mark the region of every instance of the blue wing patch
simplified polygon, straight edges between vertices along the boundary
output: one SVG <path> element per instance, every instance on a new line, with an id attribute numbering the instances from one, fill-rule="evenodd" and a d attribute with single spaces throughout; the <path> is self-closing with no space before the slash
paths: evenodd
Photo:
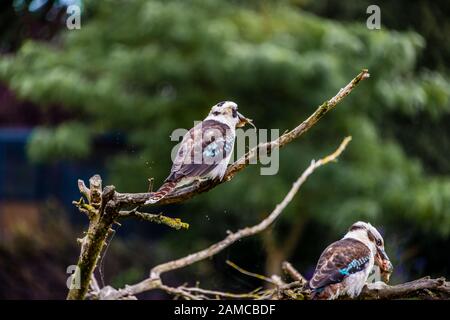
<path id="1" fill-rule="evenodd" d="M 203 156 L 207 158 L 214 158 L 219 155 L 223 157 L 219 159 L 216 160 L 220 160 L 219 161 L 226 157 L 232 151 L 234 143 L 234 137 L 226 137 L 226 139 L 221 138 L 210 143 L 206 146 L 203 152 Z"/>
<path id="2" fill-rule="evenodd" d="M 219 150 L 220 148 L 216 142 L 212 142 L 207 146 L 203 152 L 204 157 L 213 158 L 222 150 Z"/>
<path id="3" fill-rule="evenodd" d="M 339 269 L 339 273 L 346 276 L 360 271 L 364 268 L 365 264 L 369 261 L 369 257 L 368 256 L 361 258 L 352 260 L 347 266 L 347 267 Z"/>

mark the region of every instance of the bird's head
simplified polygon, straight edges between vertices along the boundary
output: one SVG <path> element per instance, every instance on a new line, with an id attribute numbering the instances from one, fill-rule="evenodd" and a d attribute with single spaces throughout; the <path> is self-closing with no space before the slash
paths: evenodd
<path id="1" fill-rule="evenodd" d="M 376 228 L 369 223 L 358 221 L 351 226 L 347 233 L 345 237 L 348 238 L 353 238 L 359 240 L 363 242 L 370 247 L 374 249 L 375 257 L 375 264 L 380 267 L 382 273 L 390 274 L 393 270 L 393 266 L 390 260 L 385 251 L 383 238 Z"/>
<path id="2" fill-rule="evenodd" d="M 233 126 L 233 128 L 242 127 L 248 123 L 254 127 L 252 120 L 245 117 L 240 113 L 238 111 L 238 105 L 231 101 L 224 101 L 218 103 L 212 107 L 207 119 L 213 119 L 227 124 Z"/>

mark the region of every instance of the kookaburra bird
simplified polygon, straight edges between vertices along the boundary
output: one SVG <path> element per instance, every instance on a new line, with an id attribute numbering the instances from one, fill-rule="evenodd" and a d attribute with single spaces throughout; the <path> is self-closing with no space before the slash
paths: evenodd
<path id="1" fill-rule="evenodd" d="M 313 276 L 309 282 L 309 286 L 313 292 L 313 299 L 335 299 L 342 295 L 346 295 L 352 298 L 357 297 L 361 292 L 374 265 L 379 266 L 382 274 L 390 274 L 393 268 L 391 262 L 385 252 L 383 239 L 379 232 L 369 223 L 361 222 L 356 222 L 350 228 L 345 236 L 340 240 L 329 245 L 324 251 L 320 257 Z"/>
<path id="2" fill-rule="evenodd" d="M 237 104 L 230 101 L 220 102 L 213 106 L 207 117 L 197 125 L 189 130 L 184 136 L 176 155 L 169 175 L 159 190 L 151 194 L 150 198 L 144 204 L 155 204 L 176 188 L 189 184 L 197 180 L 216 179 L 222 179 L 226 170 L 233 150 L 235 138 L 235 131 L 237 127 L 243 127 L 247 123 L 252 124 L 251 120 L 239 113 Z"/>

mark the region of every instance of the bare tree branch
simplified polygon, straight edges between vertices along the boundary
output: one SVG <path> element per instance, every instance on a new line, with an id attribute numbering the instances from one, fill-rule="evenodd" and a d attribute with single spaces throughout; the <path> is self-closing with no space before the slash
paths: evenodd
<path id="1" fill-rule="evenodd" d="M 151 269 L 149 278 L 137 284 L 128 286 L 124 289 L 119 290 L 110 295 L 108 298 L 117 299 L 124 298 L 129 295 L 133 296 L 140 293 L 151 290 L 161 288 L 162 284 L 161 275 L 166 272 L 186 267 L 199 261 L 204 260 L 213 256 L 234 243 L 242 239 L 256 234 L 268 228 L 280 215 L 286 207 L 292 200 L 295 195 L 306 180 L 317 168 L 337 159 L 344 150 L 352 137 L 346 137 L 335 151 L 331 154 L 317 161 L 313 160 L 308 167 L 294 183 L 292 187 L 280 204 L 276 206 L 272 213 L 259 223 L 251 227 L 247 227 L 233 233 L 229 233 L 227 237 L 205 249 L 189 255 L 185 257 L 162 264 L 158 265 Z"/>
<path id="2" fill-rule="evenodd" d="M 390 286 L 382 282 L 377 282 L 373 284 L 368 284 L 363 290 L 359 298 L 362 299 L 400 299 L 415 298 L 436 300 L 437 299 L 450 299 L 450 282 L 447 282 L 445 278 L 431 279 L 430 277 L 427 277 L 398 285 Z"/>
<path id="3" fill-rule="evenodd" d="M 248 271 L 238 266 L 234 263 L 229 260 L 227 260 L 226 263 L 227 264 L 235 269 L 241 273 L 246 275 L 249 276 L 254 277 L 261 280 L 265 281 L 269 283 L 277 285 L 276 284 L 276 282 L 274 280 L 263 275 Z"/>
<path id="4" fill-rule="evenodd" d="M 427 277 L 413 281 L 393 286 L 388 285 L 381 281 L 367 284 L 357 299 L 369 299 L 373 300 L 394 299 L 409 299 L 407 298 L 432 300 L 443 299 L 450 299 L 450 283 L 446 282 L 444 278 L 432 279 Z M 296 282 L 287 285 L 281 289 L 283 295 L 282 299 L 291 299 L 298 300 L 311 299 L 311 291 L 301 282 Z M 267 293 L 265 298 L 272 298 L 275 293 L 274 289 L 272 292 Z M 339 298 L 345 300 L 350 298 L 344 296 L 344 297 Z"/>
<path id="5" fill-rule="evenodd" d="M 174 295 L 175 296 L 180 296 L 188 300 L 201 300 L 201 297 L 199 297 L 190 293 L 189 291 L 182 287 L 175 288 L 160 284 L 158 287 L 158 288 L 163 290 L 170 294 Z"/>
<path id="6" fill-rule="evenodd" d="M 282 263 L 282 268 L 284 272 L 292 278 L 292 280 L 298 281 L 301 285 L 305 285 L 309 282 L 288 262 L 286 261 Z"/>
<path id="7" fill-rule="evenodd" d="M 88 290 L 92 274 L 97 264 L 101 252 L 105 244 L 108 233 L 117 219 L 129 216 L 164 224 L 177 228 L 188 228 L 186 223 L 156 217 L 136 211 L 132 212 L 121 211 L 122 208 L 142 205 L 152 193 L 117 193 L 114 186 L 106 186 L 102 191 L 102 181 L 99 175 L 95 175 L 90 179 L 89 188 L 79 179 L 78 184 L 80 193 L 86 197 L 87 203 L 82 200 L 74 203 L 80 211 L 87 214 L 89 218 L 89 228 L 83 240 L 74 278 L 81 278 L 80 287 L 72 287 L 69 291 L 67 299 L 84 299 Z M 340 90 L 338 94 L 318 107 L 314 113 L 297 127 L 281 136 L 276 140 L 258 145 L 229 167 L 222 181 L 216 180 L 199 182 L 186 189 L 179 190 L 163 199 L 158 204 L 178 203 L 191 198 L 195 195 L 209 190 L 221 183 L 231 180 L 237 173 L 246 168 L 252 159 L 257 159 L 260 149 L 265 150 L 268 155 L 275 148 L 280 148 L 297 138 L 307 131 L 329 111 L 333 109 L 336 105 L 356 87 L 359 82 L 369 77 L 368 70 L 363 70 L 346 86 Z M 249 236 L 267 227 L 263 224 L 250 228 L 243 229 L 239 235 L 230 237 L 216 247 L 209 249 L 219 251 L 235 241 L 236 236 L 242 237 Z M 180 261 L 175 261 L 161 266 L 153 271 L 158 278 L 161 273 L 177 268 Z M 193 263 L 202 259 L 203 254 L 189 256 L 188 263 Z M 138 292 L 140 287 L 149 288 L 148 281 L 154 284 L 153 280 L 148 280 L 134 287 Z M 271 224 L 271 218 L 264 220 Z M 278 212 L 273 219 L 280 213 Z"/>
<path id="8" fill-rule="evenodd" d="M 255 299 L 259 300 L 270 299 L 291 299 L 300 300 L 311 299 L 311 292 L 304 277 L 288 262 L 283 263 L 282 268 L 295 282 L 285 284 L 277 274 L 269 278 L 244 270 L 232 264 L 237 269 L 244 274 L 257 277 L 273 284 L 275 288 L 262 290 L 259 288 L 249 293 L 231 293 L 194 287 L 179 286 L 175 288 L 164 285 L 160 277 L 163 273 L 188 266 L 211 257 L 230 245 L 239 240 L 263 231 L 269 227 L 280 215 L 285 208 L 291 201 L 301 186 L 315 169 L 336 159 L 344 150 L 351 137 L 347 137 L 335 152 L 317 161 L 312 161 L 310 165 L 296 181 L 281 203 L 277 205 L 270 215 L 258 224 L 251 227 L 247 227 L 234 233 L 229 233 L 225 239 L 205 249 L 182 258 L 159 265 L 153 268 L 150 273 L 150 277 L 139 283 L 117 290 L 109 286 L 90 294 L 91 298 L 106 299 L 136 299 L 135 295 L 144 292 L 152 290 L 162 290 L 176 297 L 191 300 L 228 298 L 229 299 Z M 358 299 L 401 299 L 410 298 L 433 299 L 450 299 L 450 283 L 443 278 L 431 279 L 425 278 L 402 284 L 390 286 L 382 282 L 366 285 Z"/>
<path id="9" fill-rule="evenodd" d="M 238 294 L 236 293 L 221 292 L 221 291 L 208 290 L 196 287 L 183 287 L 183 290 L 186 291 L 194 293 L 198 293 L 202 294 L 206 296 L 211 296 L 217 298 L 215 299 L 221 298 L 242 299 L 256 299 L 260 297 L 260 295 L 254 292 Z"/>
<path id="10" fill-rule="evenodd" d="M 337 104 L 351 92 L 362 80 L 366 79 L 370 76 L 368 70 L 364 69 L 349 83 L 336 94 L 335 96 L 321 104 L 309 117 L 295 128 L 282 135 L 277 139 L 270 142 L 260 144 L 253 148 L 247 153 L 230 166 L 228 168 L 223 179 L 208 180 L 194 183 L 188 187 L 185 187 L 180 190 L 176 190 L 154 205 L 162 205 L 182 202 L 191 198 L 196 195 L 210 190 L 220 184 L 231 180 L 239 172 L 246 168 L 253 160 L 257 159 L 260 150 L 264 150 L 269 156 L 273 149 L 283 147 L 306 132 L 314 125 L 329 111 L 335 108 Z M 151 193 L 115 193 L 115 201 L 119 207 L 130 205 L 142 205 L 150 198 Z"/>
<path id="11" fill-rule="evenodd" d="M 78 185 L 82 194 L 89 193 L 89 204 L 92 209 L 89 214 L 90 222 L 88 231 L 85 237 L 82 241 L 81 248 L 81 252 L 77 263 L 77 267 L 73 276 L 76 279 L 80 279 L 79 288 L 76 283 L 70 288 L 67 299 L 83 299 L 87 292 L 92 278 L 93 272 L 96 266 L 112 223 L 116 217 L 116 215 L 109 210 L 105 210 L 110 207 L 103 202 L 108 201 L 114 191 L 114 187 L 107 187 L 102 191 L 102 181 L 100 175 L 94 175 L 90 180 L 90 187 L 88 193 L 85 185 L 79 181 Z M 102 207 L 105 212 L 112 213 L 102 215 L 100 210 Z"/>

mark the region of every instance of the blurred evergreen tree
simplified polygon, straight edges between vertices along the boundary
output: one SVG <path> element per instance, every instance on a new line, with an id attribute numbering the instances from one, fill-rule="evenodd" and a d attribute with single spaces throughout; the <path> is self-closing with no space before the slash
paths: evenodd
<path id="1" fill-rule="evenodd" d="M 446 70 L 450 70 L 450 44 L 447 40 L 450 36 L 450 22 L 448 18 L 450 14 L 450 3 L 444 0 L 430 1 L 422 0 L 400 1 L 379 0 L 375 2 L 370 0 L 362 0 L 349 2 L 326 0 L 317 1 L 305 0 L 293 0 L 292 3 L 297 5 L 302 8 L 328 18 L 344 21 L 357 21 L 364 24 L 368 16 L 366 12 L 367 7 L 373 4 L 379 5 L 381 12 L 381 21 L 383 26 L 392 29 L 406 31 L 413 30 L 421 35 L 426 41 L 427 45 L 427 49 L 421 52 L 418 58 L 417 66 L 424 66 L 431 69 Z"/>
<path id="2" fill-rule="evenodd" d="M 448 74 L 450 67 L 450 43 L 446 39 L 450 39 L 450 22 L 447 18 L 450 14 L 450 3 L 444 0 L 434 1 L 419 0 L 407 1 L 396 1 L 380 0 L 375 3 L 368 0 L 354 1 L 350 2 L 325 0 L 321 1 L 294 1 L 293 3 L 304 9 L 324 17 L 335 19 L 339 21 L 356 21 L 364 23 L 368 16 L 365 11 L 370 4 L 376 4 L 380 7 L 382 27 L 401 31 L 412 30 L 420 34 L 424 39 L 426 48 L 419 53 L 417 57 L 416 69 L 432 69 Z M 425 169 L 432 174 L 447 174 L 450 170 L 450 126 L 448 126 L 450 115 L 446 114 L 439 117 L 431 117 L 425 111 L 412 114 L 402 114 L 393 109 L 389 118 L 395 123 L 387 126 L 387 130 L 396 137 L 408 154 L 421 159 Z M 415 137 L 417 130 L 423 133 L 419 140 Z"/>
<path id="3" fill-rule="evenodd" d="M 176 127 L 190 128 L 195 120 L 201 120 L 214 103 L 224 100 L 236 100 L 242 113 L 252 119 L 259 128 L 278 128 L 282 132 L 297 125 L 324 100 L 332 96 L 362 68 L 369 68 L 371 77 L 305 136 L 281 151 L 279 174 L 272 176 L 259 176 L 259 166 L 252 165 L 232 181 L 171 210 L 185 213 L 181 216 L 192 224 L 187 233 L 168 233 L 158 250 L 162 260 L 200 248 L 223 237 L 227 230 L 255 223 L 281 199 L 312 158 L 318 158 L 333 149 L 345 135 L 353 135 L 353 140 L 340 162 L 322 169 L 308 182 L 275 226 L 276 232 L 269 233 L 263 246 L 253 243 L 231 249 L 225 253 L 230 259 L 253 259 L 241 251 L 252 248 L 253 256 L 268 255 L 272 262 L 287 258 L 298 248 L 318 248 L 305 264 L 315 264 L 318 251 L 341 234 L 352 223 L 360 218 L 385 227 L 388 247 L 412 241 L 411 234 L 418 231 L 447 237 L 450 231 L 450 180 L 448 175 L 433 175 L 424 170 L 422 159 L 407 155 L 398 135 L 392 133 L 400 117 L 409 117 L 419 114 L 433 120 L 448 116 L 450 111 L 450 84 L 445 74 L 416 67 L 417 60 L 425 45 L 424 39 L 416 33 L 366 29 L 365 23 L 340 23 L 305 13 L 289 2 L 266 2 L 180 1 L 84 1 L 91 18 L 82 21 L 82 30 L 65 31 L 50 43 L 27 41 L 15 56 L 3 57 L 0 63 L 0 79 L 21 97 L 45 107 L 60 103 L 75 117 L 56 128 L 48 126 L 37 129 L 29 144 L 29 154 L 34 160 L 43 161 L 64 157 L 95 157 L 91 139 L 101 133 L 112 133 L 118 138 L 125 135 L 128 148 L 121 153 L 110 155 L 108 184 L 115 184 L 118 190 L 129 192 L 147 190 L 147 177 L 156 177 L 156 186 L 162 182 L 171 166 L 170 153 L 176 142 L 171 142 L 169 136 Z M 321 225 L 327 233 L 315 238 L 315 243 L 298 243 L 305 226 Z M 411 139 L 432 144 L 423 131 L 416 131 Z M 266 272 L 275 271 L 276 265 L 266 264 Z M 212 268 L 203 271 L 205 276 L 213 272 Z"/>

